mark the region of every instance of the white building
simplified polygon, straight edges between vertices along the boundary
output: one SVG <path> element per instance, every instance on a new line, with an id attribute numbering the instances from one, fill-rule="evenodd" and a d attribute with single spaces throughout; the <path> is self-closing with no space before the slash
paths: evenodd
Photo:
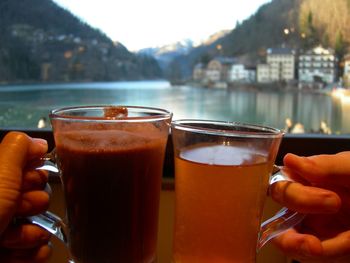
<path id="1" fill-rule="evenodd" d="M 264 83 L 282 81 L 290 81 L 295 79 L 295 54 L 294 50 L 287 48 L 271 48 L 267 50 L 266 64 L 258 64 L 257 69 L 257 82 L 262 82 Z"/>
<path id="2" fill-rule="evenodd" d="M 287 48 L 272 48 L 267 50 L 267 64 L 270 65 L 270 77 L 272 81 L 287 81 L 294 80 L 295 76 L 295 54 L 294 50 Z"/>
<path id="3" fill-rule="evenodd" d="M 344 56 L 344 67 L 343 78 L 344 84 L 346 87 L 350 87 L 350 54 L 348 54 Z"/>
<path id="4" fill-rule="evenodd" d="M 257 73 L 256 71 L 257 78 L 257 82 L 262 83 L 266 83 L 271 82 L 270 73 L 270 66 L 267 64 L 258 64 L 257 67 Z"/>
<path id="5" fill-rule="evenodd" d="M 344 75 L 350 75 L 350 54 L 346 54 L 348 55 L 344 56 Z"/>
<path id="6" fill-rule="evenodd" d="M 233 58 L 225 57 L 217 57 L 209 62 L 207 66 L 206 73 L 206 80 L 212 82 L 228 81 L 229 71 L 231 67 L 235 60 Z"/>
<path id="7" fill-rule="evenodd" d="M 248 83 L 255 82 L 256 74 L 254 69 L 250 69 L 246 68 L 243 64 L 233 64 L 230 69 L 228 77 L 228 81 L 233 82 L 239 82 Z"/>
<path id="8" fill-rule="evenodd" d="M 330 49 L 331 48 L 326 49 L 320 46 L 314 48 L 300 54 L 299 57 L 298 69 L 299 81 L 303 83 L 312 83 L 316 81 L 321 81 L 325 83 L 333 83 L 336 78 L 336 66 L 337 60 L 335 56 L 334 50 Z"/>
<path id="9" fill-rule="evenodd" d="M 193 70 L 193 77 L 192 75 L 193 80 L 197 81 L 201 81 L 204 78 L 205 74 L 205 66 L 201 63 L 197 63 L 199 64 L 196 64 Z"/>

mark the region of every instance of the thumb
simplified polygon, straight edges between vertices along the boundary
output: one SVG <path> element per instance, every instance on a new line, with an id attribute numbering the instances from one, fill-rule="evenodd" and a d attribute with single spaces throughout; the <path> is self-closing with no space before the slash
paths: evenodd
<path id="1" fill-rule="evenodd" d="M 15 212 L 20 195 L 22 183 L 22 169 L 26 166 L 28 155 L 35 155 L 37 151 L 32 145 L 34 142 L 30 137 L 23 133 L 19 132 L 9 132 L 4 138 L 0 145 L 0 234 L 2 233 L 10 221 Z M 34 151 L 34 154 L 30 153 Z"/>

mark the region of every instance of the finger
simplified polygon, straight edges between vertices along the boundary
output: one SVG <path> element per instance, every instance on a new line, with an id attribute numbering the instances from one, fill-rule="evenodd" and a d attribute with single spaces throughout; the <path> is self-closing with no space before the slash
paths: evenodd
<path id="1" fill-rule="evenodd" d="M 32 191 L 28 192 L 22 193 L 16 213 L 17 216 L 26 216 L 38 214 L 43 212 L 47 210 L 49 206 L 49 201 L 50 197 L 48 192 L 44 191 Z"/>
<path id="2" fill-rule="evenodd" d="M 274 200 L 282 205 L 287 207 L 292 210 L 302 213 L 335 213 L 340 209 L 341 205 L 341 200 L 339 196 L 335 193 L 331 191 L 325 189 L 308 186 L 305 186 L 299 183 L 295 182 L 286 182 L 284 181 L 272 184 L 270 190 L 271 196 Z"/>
<path id="3" fill-rule="evenodd" d="M 29 151 L 31 140 L 28 136 L 23 133 L 15 132 L 9 132 L 4 138 L 0 145 L 0 200 L 1 204 L 0 209 L 0 234 L 9 222 L 15 211 L 17 202 L 19 198 L 22 181 L 22 170 L 25 166 L 27 155 Z"/>
<path id="4" fill-rule="evenodd" d="M 40 170 L 28 170 L 30 171 L 26 171 L 23 177 L 22 187 L 22 191 L 36 190 L 40 190 L 44 189 L 48 180 L 48 174 L 46 171 Z"/>
<path id="5" fill-rule="evenodd" d="M 39 227 L 31 224 L 24 224 L 22 225 L 18 225 L 7 228 L 3 234 L 0 241 L 1 246 L 10 249 L 29 249 L 36 248 L 43 245 L 48 243 L 51 236 L 50 233 Z"/>
<path id="6" fill-rule="evenodd" d="M 273 244 L 279 248 L 284 254 L 293 258 L 302 259 L 313 257 L 318 257 L 323 254 L 323 249 L 320 241 L 317 237 L 310 235 L 298 233 L 294 229 L 290 229 L 278 236 L 272 240 Z"/>
<path id="7" fill-rule="evenodd" d="M 350 256 L 350 231 L 346 231 L 346 232 L 341 233 L 335 237 L 324 241 L 322 243 L 323 248 L 324 252 L 324 256 L 327 257 L 331 258 L 338 257 Z"/>
<path id="8" fill-rule="evenodd" d="M 50 244 L 45 244 L 47 245 L 44 245 L 39 248 L 34 256 L 34 262 L 40 263 L 45 262 L 49 259 L 52 253 L 52 248 Z"/>
<path id="9" fill-rule="evenodd" d="M 350 187 L 350 151 L 346 152 L 342 152 L 337 154 L 329 155 L 318 155 L 307 157 L 302 157 L 292 154 L 287 154 L 284 158 L 284 165 L 298 174 L 310 182 L 315 183 L 319 185 L 323 185 L 327 184 L 344 186 Z"/>
<path id="10" fill-rule="evenodd" d="M 22 185 L 22 171 L 26 164 L 28 158 L 36 158 L 47 151 L 47 145 L 46 141 L 39 139 L 32 139 L 24 133 L 18 132 L 9 132 L 3 139 L 0 145 L 0 204 L 1 202 L 0 211 L 0 232 L 1 234 L 10 221 L 16 209 L 16 205 L 20 195 L 20 189 Z"/>
<path id="11" fill-rule="evenodd" d="M 31 138 L 32 143 L 30 145 L 28 153 L 28 158 L 29 160 L 33 160 L 41 157 L 46 153 L 48 149 L 48 145 L 46 140 L 39 138 Z"/>

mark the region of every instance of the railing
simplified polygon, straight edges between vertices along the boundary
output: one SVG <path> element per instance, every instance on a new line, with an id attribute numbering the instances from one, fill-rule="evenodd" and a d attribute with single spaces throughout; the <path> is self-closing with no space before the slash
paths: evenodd
<path id="1" fill-rule="evenodd" d="M 292 153 L 304 156 L 319 154 L 333 154 L 342 151 L 350 150 L 350 135 L 333 135 L 311 134 L 286 134 L 282 141 L 276 161 L 278 165 L 282 164 L 283 158 L 286 153 Z M 164 165 L 164 169 L 163 178 L 174 178 L 173 147 L 170 134 L 166 151 L 166 155 Z M 38 137 L 48 140 L 49 150 L 53 150 L 54 146 L 53 133 L 49 130 L 30 130 L 20 129 L 24 132 L 33 137 Z M 12 129 L 0 129 L 0 141 L 5 134 Z"/>

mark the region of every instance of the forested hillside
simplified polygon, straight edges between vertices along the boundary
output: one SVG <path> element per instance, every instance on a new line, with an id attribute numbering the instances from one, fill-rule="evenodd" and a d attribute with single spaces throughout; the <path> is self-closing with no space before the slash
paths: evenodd
<path id="1" fill-rule="evenodd" d="M 305 43 L 310 46 L 320 43 L 325 46 L 328 46 L 334 48 L 339 56 L 341 56 L 348 52 L 348 46 L 350 42 L 350 0 L 322 0 L 322 3 L 318 0 L 304 0 L 300 6 L 299 15 L 299 27 Z"/>
<path id="2" fill-rule="evenodd" d="M 203 45 L 195 49 L 188 56 L 181 56 L 174 60 L 168 72 L 169 78 L 176 79 L 190 79 L 193 66 L 199 62 L 205 63 L 215 56 L 233 56 L 240 59 L 244 63 L 252 65 L 264 60 L 265 54 L 267 48 L 284 46 L 296 49 L 305 49 L 313 47 L 320 44 L 326 47 L 330 47 L 336 50 L 337 55 L 341 58 L 348 50 L 348 44 L 350 41 L 350 0 L 274 0 L 260 7 L 255 14 L 240 23 L 226 36 L 209 45 Z"/>
<path id="3" fill-rule="evenodd" d="M 155 59 L 147 56 L 139 56 L 129 52 L 121 43 L 115 43 L 100 31 L 91 27 L 77 18 L 68 11 L 60 7 L 50 0 L 0 0 L 0 82 L 27 82 L 48 81 L 52 82 L 71 81 L 98 81 L 121 80 L 152 79 L 161 77 L 161 71 Z"/>
<path id="4" fill-rule="evenodd" d="M 162 71 L 155 59 L 145 55 L 138 55 L 130 52 L 120 43 L 114 42 L 100 31 L 83 22 L 66 10 L 58 6 L 51 0 L 0 0 L 0 83 L 19 81 L 29 82 L 47 81 L 51 82 L 72 81 L 105 81 L 122 80 L 153 79 L 162 77 Z M 245 64 L 252 65 L 264 60 L 267 48 L 284 46 L 299 49 L 307 49 L 319 44 L 335 49 L 337 55 L 340 59 L 347 53 L 350 40 L 350 0 L 273 0 L 259 8 L 255 14 L 243 21 L 239 22 L 231 32 L 213 42 L 206 43 L 193 49 L 189 52 L 174 58 L 172 62 L 167 60 L 165 72 L 168 79 L 182 80 L 190 78 L 194 64 L 199 62 L 206 63 L 215 56 L 232 56 L 238 58 Z"/>

